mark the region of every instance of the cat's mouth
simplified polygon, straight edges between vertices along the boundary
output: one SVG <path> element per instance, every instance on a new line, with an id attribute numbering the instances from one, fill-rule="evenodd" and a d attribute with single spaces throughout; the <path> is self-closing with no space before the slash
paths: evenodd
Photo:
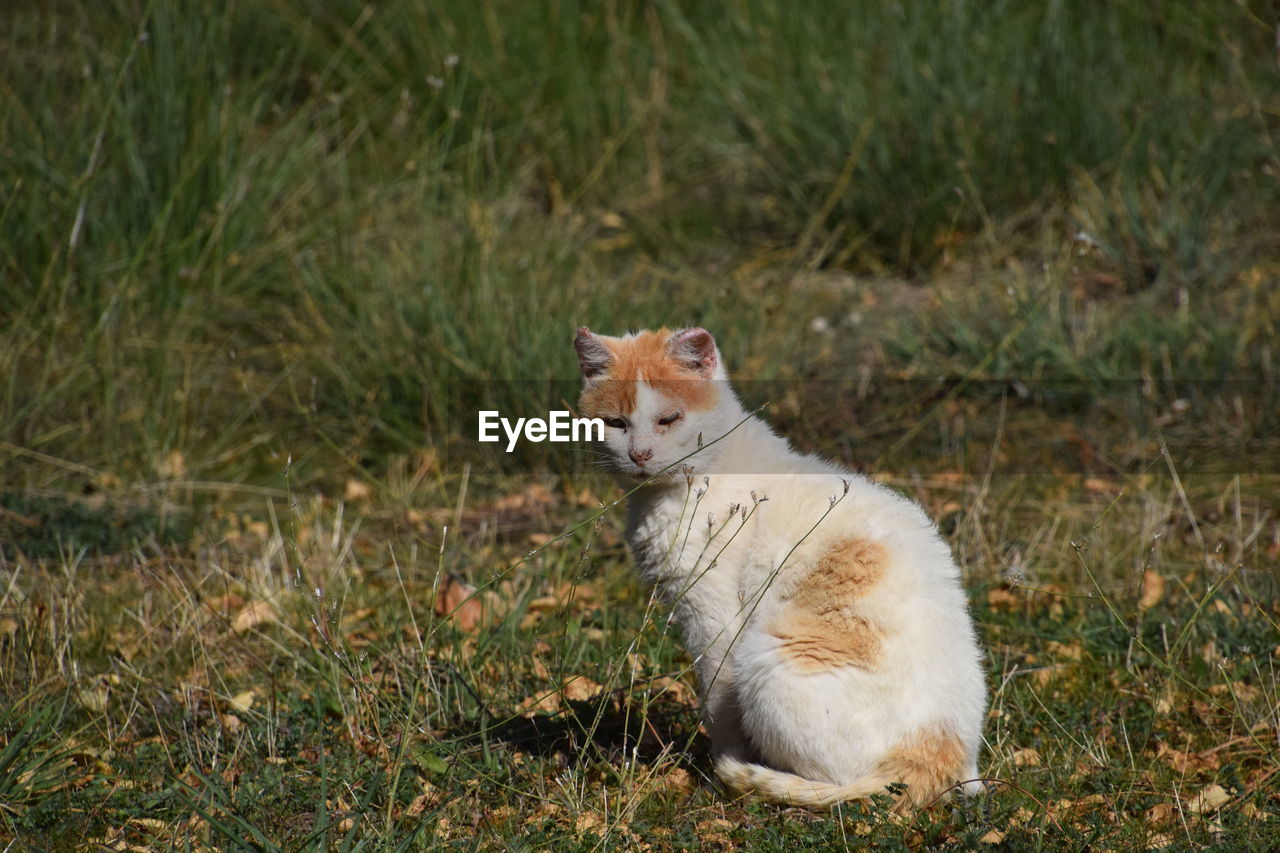
<path id="1" fill-rule="evenodd" d="M 651 480 L 657 483 L 669 482 L 675 476 L 680 472 L 674 472 L 670 470 L 665 470 L 659 467 L 651 468 L 633 468 L 628 474 L 629 478 L 637 482 Z"/>

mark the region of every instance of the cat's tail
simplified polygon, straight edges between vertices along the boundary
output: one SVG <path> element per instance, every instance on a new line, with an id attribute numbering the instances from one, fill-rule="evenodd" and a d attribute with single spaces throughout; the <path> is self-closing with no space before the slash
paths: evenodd
<path id="1" fill-rule="evenodd" d="M 873 794 L 885 792 L 885 788 L 897 780 L 888 776 L 874 774 L 844 785 L 809 780 L 798 775 L 722 755 L 715 763 L 715 771 L 722 782 L 728 787 L 741 793 L 752 794 L 773 801 L 793 805 L 817 808 L 828 807 L 844 801 L 869 799 Z"/>

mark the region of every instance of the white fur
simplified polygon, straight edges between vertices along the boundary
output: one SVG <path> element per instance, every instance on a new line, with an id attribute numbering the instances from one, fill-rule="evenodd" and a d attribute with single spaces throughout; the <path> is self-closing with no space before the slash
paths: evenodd
<path id="1" fill-rule="evenodd" d="M 817 805 L 867 795 L 885 784 L 874 776 L 877 763 L 890 748 L 924 727 L 942 727 L 958 736 L 968 753 L 965 779 L 977 779 L 977 759 L 986 702 L 981 658 L 956 565 L 932 522 L 917 503 L 823 459 L 797 453 L 759 418 L 748 417 L 730 388 L 717 352 L 714 377 L 722 386 L 716 409 L 691 413 L 662 435 L 652 427 L 674 404 L 644 385 L 626 430 L 607 430 L 606 445 L 632 486 L 638 473 L 626 451 L 640 447 L 655 451 L 643 474 L 670 467 L 665 475 L 637 491 L 630 500 L 626 535 L 642 579 L 657 586 L 671 606 L 694 662 L 707 725 L 722 777 L 781 799 Z M 847 666 L 823 672 L 802 672 L 778 653 L 779 639 L 762 629 L 782 606 L 777 587 L 793 572 L 812 565 L 827 547 L 855 536 L 881 543 L 889 560 L 884 575 L 858 604 L 884 631 L 880 662 L 872 667 Z M 696 449 L 699 432 L 705 447 L 680 464 L 677 460 Z"/>

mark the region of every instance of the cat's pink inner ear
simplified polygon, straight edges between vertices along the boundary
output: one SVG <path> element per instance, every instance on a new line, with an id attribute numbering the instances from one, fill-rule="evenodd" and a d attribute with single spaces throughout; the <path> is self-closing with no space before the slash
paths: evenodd
<path id="1" fill-rule="evenodd" d="M 612 360 L 612 356 L 607 346 L 585 326 L 577 328 L 574 344 L 583 377 L 588 379 L 596 377 L 606 372 Z"/>
<path id="2" fill-rule="evenodd" d="M 682 330 L 674 334 L 669 343 L 671 354 L 682 366 L 708 379 L 714 374 L 718 361 L 716 346 L 712 334 L 703 328 L 692 328 Z"/>

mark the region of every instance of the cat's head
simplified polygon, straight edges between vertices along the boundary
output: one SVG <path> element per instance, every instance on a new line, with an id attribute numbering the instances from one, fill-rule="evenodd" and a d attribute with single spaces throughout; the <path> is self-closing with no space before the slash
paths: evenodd
<path id="1" fill-rule="evenodd" d="M 719 449 L 706 446 L 731 429 L 740 418 L 740 407 L 728 386 L 727 375 L 712 335 L 703 328 L 647 331 L 616 337 L 596 335 L 584 326 L 577 330 L 575 345 L 584 381 L 579 403 L 581 415 L 605 420 L 604 444 L 610 466 L 619 474 L 641 480 L 669 468 L 665 478 L 681 477 L 685 464 L 703 470 Z M 695 457 L 679 462 L 693 452 Z"/>

